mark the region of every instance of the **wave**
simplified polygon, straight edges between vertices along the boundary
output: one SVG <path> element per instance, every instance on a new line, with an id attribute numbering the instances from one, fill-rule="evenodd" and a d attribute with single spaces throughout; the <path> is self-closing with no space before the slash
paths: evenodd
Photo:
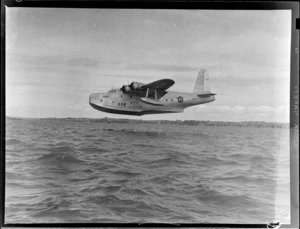
<path id="1" fill-rule="evenodd" d="M 245 163 L 241 161 L 235 160 L 229 160 L 228 158 L 224 159 L 225 158 L 218 157 L 208 156 L 210 157 L 206 157 L 202 162 L 203 163 L 205 163 L 209 165 L 217 165 L 215 166 L 222 165 L 232 165 L 230 166 L 244 165 Z"/>
<path id="2" fill-rule="evenodd" d="M 247 176 L 243 175 L 239 175 L 235 176 L 225 177 L 220 177 L 214 178 L 217 180 L 224 181 L 228 182 L 229 181 L 241 184 L 251 184 L 249 183 L 256 184 L 265 184 L 265 185 L 270 187 L 270 185 L 275 184 L 275 180 L 270 178 L 254 177 Z"/>
<path id="3" fill-rule="evenodd" d="M 47 150 L 54 153 L 62 153 L 75 152 L 76 149 L 74 147 L 68 146 L 58 146 L 56 147 L 50 148 L 50 147 L 45 150 Z"/>
<path id="4" fill-rule="evenodd" d="M 71 210 L 53 210 L 58 206 L 54 206 L 52 207 L 47 208 L 49 209 L 39 211 L 31 215 L 31 217 L 40 218 L 40 217 L 47 218 L 55 218 L 60 221 L 63 220 L 63 222 L 67 221 L 71 222 L 76 220 L 73 220 L 77 218 L 77 220 L 81 218 L 85 218 L 84 217 L 79 209 Z"/>
<path id="5" fill-rule="evenodd" d="M 153 144 L 139 143 L 133 144 L 134 147 L 151 148 L 155 147 L 153 145 Z"/>
<path id="6" fill-rule="evenodd" d="M 43 155 L 36 159 L 36 161 L 39 161 L 49 163 L 49 164 L 54 163 L 60 162 L 69 163 L 83 163 L 83 161 L 79 159 L 74 156 L 64 153 L 59 154 L 55 153 L 51 153 Z M 64 146 L 63 148 L 65 148 Z M 59 152 L 61 152 L 60 150 Z"/>
<path id="7" fill-rule="evenodd" d="M 157 176 L 152 178 L 148 180 L 147 181 L 147 182 L 156 184 L 169 185 L 174 185 L 174 183 L 178 181 L 175 177 L 165 176 Z"/>
<path id="8" fill-rule="evenodd" d="M 21 144 L 25 143 L 21 141 L 22 140 L 11 138 L 13 139 L 10 139 L 6 140 L 6 145 L 15 145 Z"/>
<path id="9" fill-rule="evenodd" d="M 114 195 L 106 195 L 104 196 L 96 196 L 88 197 L 87 201 L 90 202 L 92 202 L 96 204 L 112 204 L 120 201 L 120 199 Z"/>
<path id="10" fill-rule="evenodd" d="M 108 193 L 112 193 L 120 191 L 122 188 L 122 186 L 120 185 L 109 185 L 111 186 L 107 186 L 103 188 L 103 192 Z"/>
<path id="11" fill-rule="evenodd" d="M 256 155 L 252 156 L 249 158 L 249 162 L 254 164 L 259 163 L 264 163 L 269 164 L 271 160 L 272 162 L 273 160 L 272 161 L 273 155 L 269 155 L 263 154 L 265 155 Z"/>
<path id="12" fill-rule="evenodd" d="M 95 138 L 96 137 L 95 134 L 86 134 L 82 136 L 85 138 Z"/>
<path id="13" fill-rule="evenodd" d="M 17 174 L 12 172 L 7 172 L 6 170 L 5 175 L 6 179 L 9 180 L 19 180 L 20 178 L 21 177 Z"/>
<path id="14" fill-rule="evenodd" d="M 234 206 L 244 207 L 251 208 L 259 207 L 259 204 L 257 200 L 252 198 L 247 195 L 243 194 L 241 195 L 237 194 L 233 195 L 229 194 L 225 194 L 221 192 L 211 189 L 195 195 L 195 198 L 201 201 L 202 202 L 208 202 L 215 205 L 231 207 Z"/>
<path id="15" fill-rule="evenodd" d="M 146 167 L 152 168 L 156 167 L 169 166 L 179 166 L 190 165 L 189 161 L 188 163 L 188 158 L 181 158 L 177 156 L 178 157 L 168 157 L 160 159 L 155 160 L 153 159 L 152 161 L 148 162 L 147 163 Z"/>
<path id="16" fill-rule="evenodd" d="M 107 131 L 120 131 L 112 128 L 111 128 L 105 128 L 102 130 Z"/>
<path id="17" fill-rule="evenodd" d="M 127 193 L 134 196 L 148 196 L 148 193 L 140 189 L 134 188 L 129 188 L 131 189 L 126 189 L 122 190 L 122 192 Z"/>
<path id="18" fill-rule="evenodd" d="M 230 127 L 191 126 L 183 125 L 123 124 L 61 121 L 52 119 L 41 121 L 12 120 L 7 128 L 6 151 L 6 200 L 5 204 L 6 222 L 55 222 L 59 223 L 70 222 L 80 223 L 85 222 L 105 223 L 122 222 L 195 222 L 246 223 L 253 219 L 260 222 L 268 221 L 274 210 L 274 194 L 280 193 L 280 203 L 277 208 L 283 208 L 285 212 L 289 205 L 289 171 L 288 167 L 289 157 L 282 153 L 289 151 L 288 143 L 278 147 L 279 136 L 269 133 L 277 130 L 253 129 L 252 142 L 248 142 L 249 128 L 239 128 L 238 131 Z M 289 130 L 283 130 L 281 135 L 288 140 Z M 287 164 L 287 168 L 279 171 L 277 166 L 283 163 Z M 268 143 L 267 147 L 263 146 L 264 141 Z M 33 133 L 30 129 L 35 129 Z"/>
<path id="19" fill-rule="evenodd" d="M 133 177 L 141 175 L 140 173 L 131 172 L 127 171 L 116 171 L 112 173 L 120 176 L 130 177 Z"/>
<path id="20" fill-rule="evenodd" d="M 108 153 L 112 151 L 109 149 L 103 148 L 99 148 L 99 146 L 95 146 L 93 147 L 81 147 L 77 149 L 79 153 L 80 152 L 81 152 L 86 154 L 93 153 L 95 152 L 96 153 Z M 87 157 L 88 157 L 92 155 L 87 155 Z"/>
<path id="21" fill-rule="evenodd" d="M 156 137 L 161 136 L 159 137 L 166 136 L 166 133 L 162 132 L 142 130 L 125 129 L 115 129 L 109 128 L 105 128 L 102 130 L 109 131 L 124 133 L 132 135 L 146 136 L 149 137 Z"/>

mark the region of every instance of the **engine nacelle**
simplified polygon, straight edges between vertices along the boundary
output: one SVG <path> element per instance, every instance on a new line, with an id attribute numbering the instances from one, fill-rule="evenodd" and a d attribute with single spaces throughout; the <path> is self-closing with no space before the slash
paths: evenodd
<path id="1" fill-rule="evenodd" d="M 130 86 L 131 86 L 132 90 L 134 90 L 138 89 L 138 83 L 136 82 L 132 82 Z"/>
<path id="2" fill-rule="evenodd" d="M 130 92 L 131 90 L 130 86 L 128 85 L 124 85 L 122 88 L 124 92 Z"/>
<path id="3" fill-rule="evenodd" d="M 134 90 L 140 89 L 144 84 L 143 83 L 133 82 L 130 84 L 131 89 Z"/>

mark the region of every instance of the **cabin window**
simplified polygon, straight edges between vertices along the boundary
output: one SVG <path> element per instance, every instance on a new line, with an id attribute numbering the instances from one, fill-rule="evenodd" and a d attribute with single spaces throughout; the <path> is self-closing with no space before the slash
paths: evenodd
<path id="1" fill-rule="evenodd" d="M 123 97 L 122 94 L 121 97 Z"/>
<path id="2" fill-rule="evenodd" d="M 165 100 L 168 101 L 168 99 Z"/>
<path id="3" fill-rule="evenodd" d="M 99 100 L 102 102 L 102 99 Z"/>

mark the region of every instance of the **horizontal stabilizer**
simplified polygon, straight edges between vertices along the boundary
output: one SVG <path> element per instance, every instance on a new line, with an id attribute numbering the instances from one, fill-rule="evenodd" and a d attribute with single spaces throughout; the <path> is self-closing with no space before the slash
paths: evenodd
<path id="1" fill-rule="evenodd" d="M 199 94 L 196 96 L 203 97 L 208 97 L 216 95 L 217 94 L 211 93 L 205 93 L 207 94 L 202 93 L 200 94 Z"/>

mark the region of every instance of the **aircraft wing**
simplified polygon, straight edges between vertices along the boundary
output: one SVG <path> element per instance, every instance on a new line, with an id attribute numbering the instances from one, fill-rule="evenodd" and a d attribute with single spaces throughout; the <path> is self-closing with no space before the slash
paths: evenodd
<path id="1" fill-rule="evenodd" d="M 141 89 L 147 90 L 147 88 L 152 89 L 162 90 L 164 91 L 166 90 L 175 84 L 175 82 L 173 80 L 169 79 L 163 79 L 161 80 L 155 81 L 151 83 L 143 85 L 142 87 L 141 85 Z"/>
<path id="2" fill-rule="evenodd" d="M 173 80 L 169 79 L 164 79 L 156 81 L 148 84 L 145 84 L 141 86 L 135 90 L 126 93 L 140 97 L 146 97 L 147 91 L 148 89 L 148 98 L 153 99 L 157 99 L 157 100 L 164 96 L 167 93 L 166 90 L 176 83 Z"/>

